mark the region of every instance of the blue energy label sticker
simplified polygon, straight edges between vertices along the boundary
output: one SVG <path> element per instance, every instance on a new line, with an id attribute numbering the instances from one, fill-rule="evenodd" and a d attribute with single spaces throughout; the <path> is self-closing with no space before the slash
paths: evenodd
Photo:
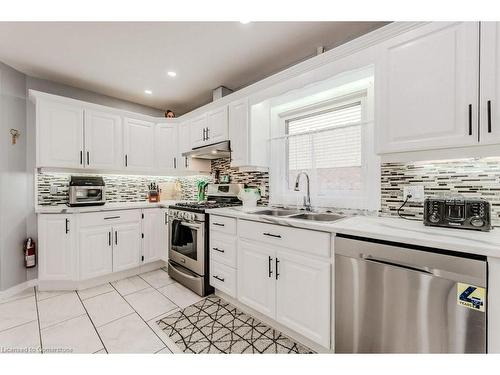
<path id="1" fill-rule="evenodd" d="M 457 283 L 457 304 L 477 311 L 485 312 L 486 306 L 486 289 L 484 288 L 462 283 Z"/>

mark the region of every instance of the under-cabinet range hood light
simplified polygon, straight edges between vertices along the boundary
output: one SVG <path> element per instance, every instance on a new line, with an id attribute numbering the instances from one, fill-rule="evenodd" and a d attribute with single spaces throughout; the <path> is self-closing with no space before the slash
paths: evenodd
<path id="1" fill-rule="evenodd" d="M 195 158 L 202 159 L 208 159 L 210 160 L 222 158 L 229 158 L 231 154 L 230 143 L 229 141 L 224 141 L 218 143 L 206 146 L 199 147 L 187 152 L 183 153 L 182 156 Z"/>

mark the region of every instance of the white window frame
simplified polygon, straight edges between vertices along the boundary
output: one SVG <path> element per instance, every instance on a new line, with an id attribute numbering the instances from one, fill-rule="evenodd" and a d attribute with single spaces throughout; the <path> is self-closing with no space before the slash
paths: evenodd
<path id="1" fill-rule="evenodd" d="M 371 120 L 373 116 L 373 93 L 373 89 L 364 89 L 316 103 L 277 114 L 275 124 L 278 128 L 277 137 L 270 139 L 270 152 L 271 156 L 270 165 L 270 203 L 274 205 L 302 205 L 302 198 L 305 193 L 304 191 L 296 192 L 289 188 L 288 173 L 288 146 L 286 130 L 288 121 L 302 117 L 319 113 L 361 101 L 362 119 L 360 123 L 344 125 L 345 127 L 361 125 L 362 129 L 361 166 L 362 172 L 362 188 L 356 195 L 352 192 L 339 191 L 326 197 L 320 196 L 315 188 L 315 175 L 311 176 L 311 202 L 314 207 L 330 207 L 377 210 L 380 206 L 380 160 L 374 153 L 373 123 Z M 316 131 L 309 134 L 317 133 Z"/>

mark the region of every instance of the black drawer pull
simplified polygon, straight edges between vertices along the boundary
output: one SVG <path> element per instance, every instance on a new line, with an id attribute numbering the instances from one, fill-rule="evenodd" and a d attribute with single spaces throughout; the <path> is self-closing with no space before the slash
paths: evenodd
<path id="1" fill-rule="evenodd" d="M 118 235 L 116 230 L 115 233 L 115 245 L 118 245 Z"/>
<path id="2" fill-rule="evenodd" d="M 87 165 L 90 165 L 90 154 L 88 150 L 87 153 Z"/>
<path id="3" fill-rule="evenodd" d="M 214 222 L 213 225 L 218 226 L 224 227 L 225 225 L 226 224 L 218 223 Z"/>
<path id="4" fill-rule="evenodd" d="M 83 162 L 83 151 L 80 151 L 80 163 L 82 166 Z"/>
<path id="5" fill-rule="evenodd" d="M 218 247 L 213 247 L 213 250 L 223 253 L 225 253 L 225 250 L 217 248 Z"/>
<path id="6" fill-rule="evenodd" d="M 275 238 L 282 238 L 281 235 L 279 235 L 268 233 L 263 233 L 263 235 Z"/>
<path id="7" fill-rule="evenodd" d="M 220 277 L 216 275 L 213 276 L 213 277 L 218 280 L 222 282 L 226 281 L 225 280 L 225 279 Z"/>
<path id="8" fill-rule="evenodd" d="M 104 220 L 118 219 L 121 217 L 119 216 L 114 216 L 110 217 L 105 217 Z"/>
<path id="9" fill-rule="evenodd" d="M 66 218 L 65 221 L 65 232 L 66 234 L 69 233 L 69 219 Z"/>
<path id="10" fill-rule="evenodd" d="M 487 103 L 487 113 L 488 129 L 488 133 L 491 133 L 492 131 L 491 114 L 491 100 L 488 100 Z"/>
<path id="11" fill-rule="evenodd" d="M 108 245 L 111 246 L 111 232 L 112 231 L 108 232 Z"/>
<path id="12" fill-rule="evenodd" d="M 472 104 L 469 104 L 468 109 L 468 113 L 469 129 L 469 135 L 472 135 Z"/>

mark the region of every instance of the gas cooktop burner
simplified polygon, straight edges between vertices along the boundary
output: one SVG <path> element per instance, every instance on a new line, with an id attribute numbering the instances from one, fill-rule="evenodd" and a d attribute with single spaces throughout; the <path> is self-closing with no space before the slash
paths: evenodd
<path id="1" fill-rule="evenodd" d="M 241 205 L 241 202 L 225 202 L 209 201 L 205 201 L 203 202 L 188 202 L 178 203 L 174 206 L 172 207 L 180 208 L 203 209 L 208 209 L 217 208 L 228 207 L 237 206 Z"/>

